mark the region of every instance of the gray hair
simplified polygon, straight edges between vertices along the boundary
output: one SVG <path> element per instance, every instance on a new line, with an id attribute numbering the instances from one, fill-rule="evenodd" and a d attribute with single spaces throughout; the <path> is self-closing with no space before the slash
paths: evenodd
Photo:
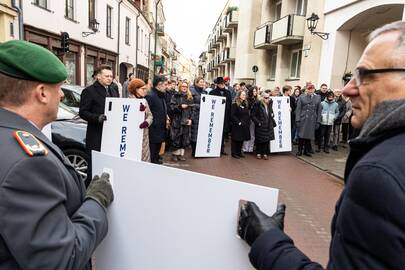
<path id="1" fill-rule="evenodd" d="M 396 31 L 400 32 L 399 43 L 400 47 L 401 45 L 405 45 L 405 22 L 403 21 L 397 21 L 385 25 L 373 31 L 369 36 L 369 42 L 370 42 L 376 38 L 381 35 L 389 32 Z"/>

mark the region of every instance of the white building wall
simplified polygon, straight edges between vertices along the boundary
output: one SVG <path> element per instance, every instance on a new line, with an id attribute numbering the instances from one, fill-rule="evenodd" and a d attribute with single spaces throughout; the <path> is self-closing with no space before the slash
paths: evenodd
<path id="1" fill-rule="evenodd" d="M 75 0 L 75 11 L 74 21 L 65 18 L 65 2 L 60 0 L 48 0 L 48 7 L 49 11 L 43 9 L 36 6 L 32 3 L 34 1 L 23 1 L 24 19 L 24 24 L 25 24 L 57 34 L 64 32 L 68 32 L 71 39 L 72 39 L 113 52 L 117 52 L 117 34 L 118 2 L 117 0 L 108 0 L 96 1 L 96 20 L 100 23 L 99 30 L 96 34 L 90 35 L 86 37 L 82 37 L 82 32 L 91 32 L 88 26 L 88 1 Z M 112 15 L 113 20 L 112 25 L 112 38 L 106 37 L 106 8 L 107 4 L 113 8 Z"/>
<path id="2" fill-rule="evenodd" d="M 130 64 L 132 67 L 135 66 L 136 58 L 136 18 L 139 13 L 137 9 L 133 6 L 126 2 L 121 3 L 120 27 L 121 28 L 120 35 L 120 39 L 119 60 L 119 64 L 124 63 Z M 129 35 L 129 44 L 126 44 L 125 40 L 126 22 L 126 18 L 130 18 Z"/>

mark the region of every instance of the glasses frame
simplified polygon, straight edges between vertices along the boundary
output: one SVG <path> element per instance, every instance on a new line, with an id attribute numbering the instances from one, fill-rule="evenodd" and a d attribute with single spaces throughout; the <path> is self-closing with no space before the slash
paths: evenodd
<path id="1" fill-rule="evenodd" d="M 385 73 L 400 72 L 405 72 L 405 68 L 396 68 L 376 69 L 370 69 L 360 68 L 356 68 L 354 74 L 353 78 L 356 85 L 358 87 L 362 85 L 364 77 L 368 76 L 368 75 Z"/>

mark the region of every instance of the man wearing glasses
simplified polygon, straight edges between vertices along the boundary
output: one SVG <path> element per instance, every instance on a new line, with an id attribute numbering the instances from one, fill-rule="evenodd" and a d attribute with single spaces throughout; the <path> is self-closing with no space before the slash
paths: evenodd
<path id="1" fill-rule="evenodd" d="M 332 223 L 332 238 L 330 248 L 330 258 L 326 269 L 404 269 L 405 261 L 405 167 L 404 163 L 405 151 L 405 22 L 397 22 L 383 26 L 371 34 L 369 43 L 358 63 L 355 75 L 342 91 L 344 95 L 351 98 L 353 105 L 352 125 L 356 128 L 361 128 L 360 135 L 350 142 L 351 151 L 347 161 L 345 175 L 345 187 L 336 206 L 336 211 Z M 324 269 L 317 263 L 313 262 L 294 246 L 293 242 L 283 231 L 285 206 L 281 205 L 275 215 L 270 217 L 261 212 L 254 203 L 249 202 L 241 213 L 239 228 L 239 234 L 252 248 L 249 256 L 252 263 L 257 269 Z"/>

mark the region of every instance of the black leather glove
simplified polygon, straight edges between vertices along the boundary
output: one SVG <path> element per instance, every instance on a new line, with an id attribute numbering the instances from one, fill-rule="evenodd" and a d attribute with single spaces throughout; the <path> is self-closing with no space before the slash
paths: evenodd
<path id="1" fill-rule="evenodd" d="M 98 116 L 98 122 L 101 123 L 102 123 L 107 120 L 107 119 L 106 115 L 102 114 Z"/>
<path id="2" fill-rule="evenodd" d="M 110 183 L 109 178 L 110 177 L 108 173 L 103 173 L 100 178 L 97 174 L 94 178 L 93 178 L 87 190 L 86 195 L 86 199 L 92 199 L 96 201 L 105 208 L 106 208 L 110 205 L 114 198 L 112 187 Z"/>
<path id="3" fill-rule="evenodd" d="M 270 217 L 263 213 L 259 208 L 254 202 L 247 202 L 245 209 L 241 209 L 240 214 L 238 228 L 238 233 L 240 237 L 244 240 L 251 246 L 256 239 L 263 233 L 268 231 L 272 229 L 276 229 L 283 230 L 284 228 L 285 204 L 279 204 L 276 211 L 274 215 Z"/>

